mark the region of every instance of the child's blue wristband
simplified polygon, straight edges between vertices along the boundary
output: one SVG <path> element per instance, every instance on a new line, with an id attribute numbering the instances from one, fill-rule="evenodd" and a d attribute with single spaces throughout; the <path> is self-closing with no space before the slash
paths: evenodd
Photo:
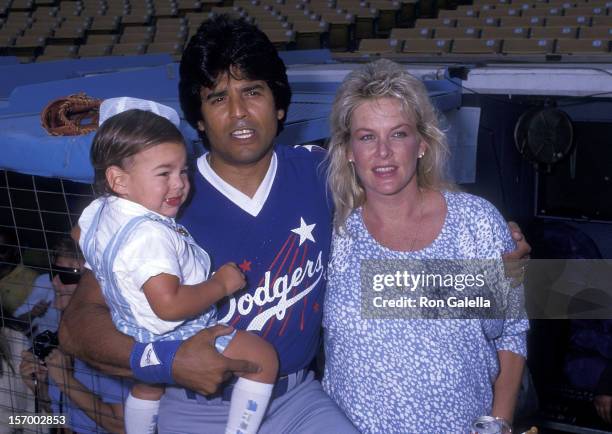
<path id="1" fill-rule="evenodd" d="M 156 384 L 158 383 L 171 385 L 176 384 L 172 376 L 172 365 L 177 351 L 183 341 L 178 340 L 176 341 L 160 341 L 148 343 L 135 343 L 130 356 L 130 364 L 134 377 L 139 381 L 150 384 Z"/>

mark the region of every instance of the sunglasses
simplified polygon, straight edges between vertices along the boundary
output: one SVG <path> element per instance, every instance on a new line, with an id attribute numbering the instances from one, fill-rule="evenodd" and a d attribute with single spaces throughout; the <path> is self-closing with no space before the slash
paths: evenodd
<path id="1" fill-rule="evenodd" d="M 77 284 L 81 277 L 81 272 L 78 268 L 57 266 L 58 265 L 53 265 L 49 273 L 52 281 L 56 275 L 58 276 L 60 281 L 65 285 Z"/>

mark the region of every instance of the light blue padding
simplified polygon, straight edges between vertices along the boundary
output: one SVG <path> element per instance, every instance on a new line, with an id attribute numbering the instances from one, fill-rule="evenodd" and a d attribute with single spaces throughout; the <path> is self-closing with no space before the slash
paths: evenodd
<path id="1" fill-rule="evenodd" d="M 155 66 L 168 64 L 174 62 L 169 54 L 151 54 L 138 56 L 108 56 L 92 58 L 68 59 L 40 63 L 20 64 L 15 57 L 0 57 L 0 76 L 4 79 L 0 80 L 0 98 L 7 98 L 15 88 L 21 86 L 87 76 L 105 74 L 123 70 Z"/>

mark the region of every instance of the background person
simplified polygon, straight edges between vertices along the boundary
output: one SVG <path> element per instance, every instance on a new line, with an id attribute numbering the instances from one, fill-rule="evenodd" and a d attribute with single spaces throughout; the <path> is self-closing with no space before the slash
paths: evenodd
<path id="1" fill-rule="evenodd" d="M 55 415 L 66 415 L 66 427 L 72 432 L 81 434 L 98 433 L 123 433 L 123 404 L 129 390 L 121 379 L 103 375 L 79 359 L 74 359 L 57 348 L 50 349 L 49 354 L 42 360 L 29 351 L 22 351 L 19 369 L 23 382 L 32 392 L 37 393 L 41 407 Z M 52 270 L 74 274 L 82 271 L 83 261 L 74 242 L 70 239 L 61 239 L 54 248 Z M 61 313 L 69 303 L 77 286 L 78 280 L 68 284 L 64 283 L 56 273 L 52 281 L 55 292 L 54 307 Z M 69 281 L 68 277 L 64 275 L 64 280 Z"/>
<path id="2" fill-rule="evenodd" d="M 9 317 L 3 317 L 0 329 L 0 421 L 0 434 L 16 434 L 22 427 L 18 424 L 14 425 L 9 423 L 11 416 L 20 415 L 34 415 L 34 396 L 30 390 L 21 380 L 18 371 L 22 353 L 27 347 L 27 339 L 23 334 L 23 327 L 21 323 Z"/>
<path id="3" fill-rule="evenodd" d="M 473 419 L 483 415 L 493 415 L 511 422 L 526 354 L 527 320 L 427 320 L 361 319 L 361 260 L 430 259 L 501 259 L 501 253 L 515 248 L 504 219 L 493 206 L 483 199 L 459 192 L 445 179 L 443 170 L 448 151 L 444 135 L 439 129 L 436 115 L 423 83 L 391 61 L 380 60 L 352 72 L 344 80 L 335 98 L 331 117 L 332 133 L 329 149 L 329 182 L 336 206 L 335 227 L 324 316 L 326 366 L 323 383 L 326 390 L 363 433 L 416 433 L 469 432 Z M 508 291 L 511 282 L 504 278 L 501 283 Z"/>
<path id="4" fill-rule="evenodd" d="M 56 306 L 61 305 L 62 309 L 68 304 L 62 301 L 63 296 L 70 298 L 80 278 L 82 265 L 75 256 L 75 249 L 74 242 L 68 238 L 63 238 L 54 246 L 51 260 L 53 265 L 48 273 L 41 274 L 35 280 L 32 291 L 25 302 L 15 312 L 15 316 L 19 319 L 30 319 L 30 334 L 35 335 L 46 330 L 56 332 L 59 326 L 60 309 Z"/>

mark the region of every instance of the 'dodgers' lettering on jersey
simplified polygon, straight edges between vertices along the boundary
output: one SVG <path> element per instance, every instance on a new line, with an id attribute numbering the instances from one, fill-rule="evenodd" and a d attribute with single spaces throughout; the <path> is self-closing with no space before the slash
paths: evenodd
<path id="1" fill-rule="evenodd" d="M 278 277 L 271 286 L 270 281 L 271 270 L 265 272 L 263 285 L 258 287 L 254 292 L 242 295 L 237 301 L 234 297 L 230 298 L 228 313 L 219 322 L 228 323 L 237 311 L 242 316 L 248 316 L 256 306 L 260 307 L 267 306 L 277 300 L 278 304 L 268 307 L 254 317 L 245 329 L 260 331 L 266 322 L 275 315 L 278 320 L 282 320 L 289 308 L 311 292 L 317 285 L 323 276 L 324 269 L 321 250 L 315 262 L 307 260 L 304 266 L 295 268 L 291 274 L 285 274 Z M 289 298 L 289 294 L 292 289 L 299 287 L 306 277 L 315 279 L 309 285 L 300 292 Z"/>

